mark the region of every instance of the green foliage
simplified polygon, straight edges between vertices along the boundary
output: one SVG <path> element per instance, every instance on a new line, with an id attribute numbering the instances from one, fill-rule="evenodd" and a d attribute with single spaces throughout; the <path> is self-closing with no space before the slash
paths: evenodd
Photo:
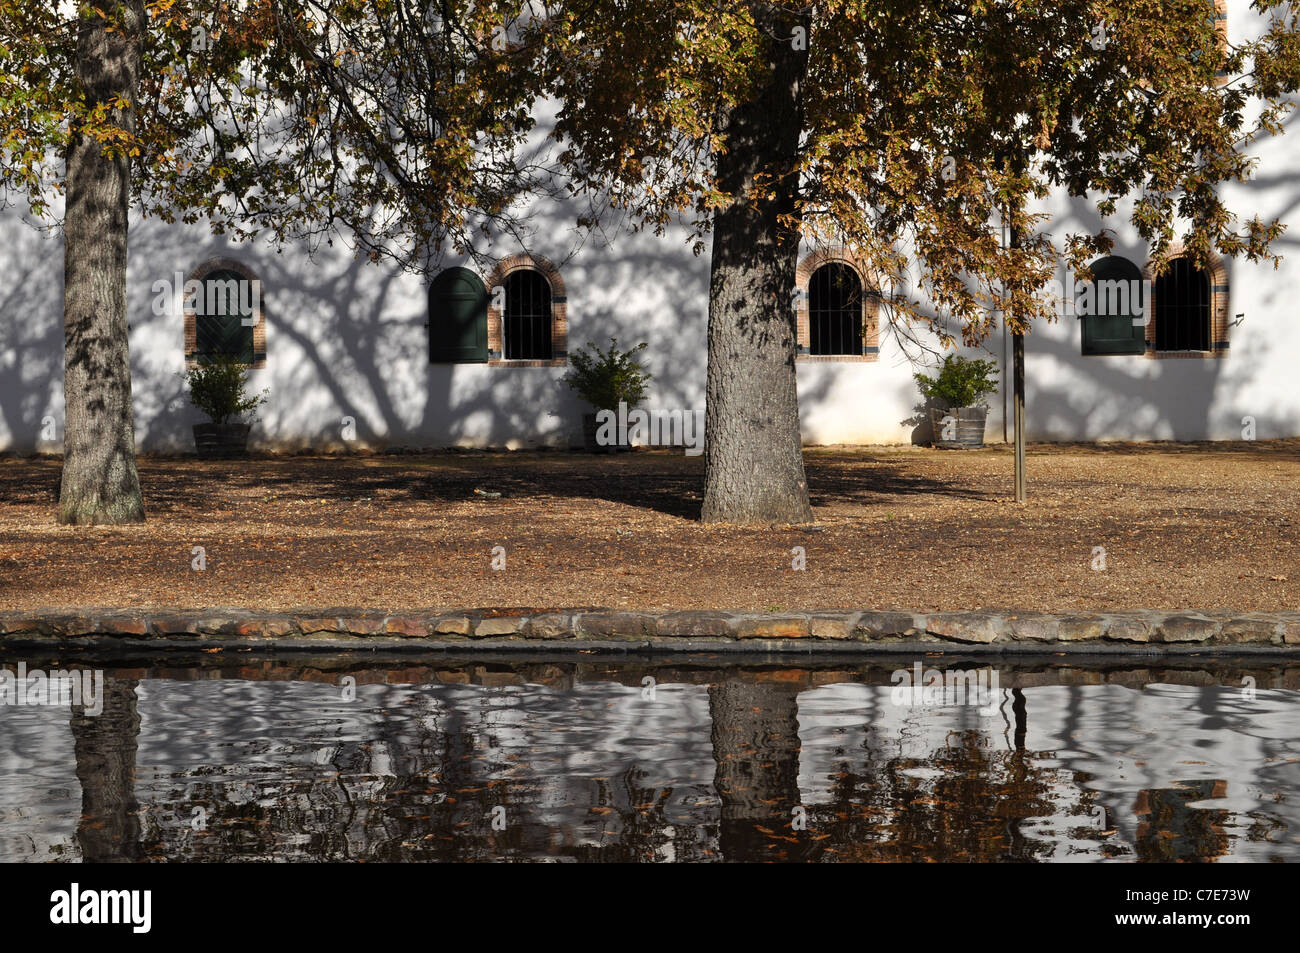
<path id="1" fill-rule="evenodd" d="M 956 354 L 948 354 L 936 378 L 919 373 L 913 375 L 924 396 L 947 403 L 950 408 L 972 407 L 977 405 L 984 396 L 996 392 L 998 384 L 995 378 L 998 370 L 996 361 L 965 358 Z"/>
<path id="2" fill-rule="evenodd" d="M 1300 18 L 1264 0 L 1250 4 L 1252 22 L 1225 43 L 1208 0 L 1054 0 L 1046 3 L 975 0 L 836 0 L 815 4 L 584 1 L 554 4 L 547 41 L 558 48 L 557 130 L 575 187 L 591 194 L 593 208 L 614 207 L 656 232 L 684 217 L 695 228 L 696 252 L 703 252 L 714 213 L 732 200 L 781 194 L 791 211 L 783 223 L 812 239 L 850 246 L 880 283 L 890 320 L 928 326 L 944 342 L 974 345 L 998 328 L 997 314 L 1013 332 L 1055 317 L 1054 302 L 1040 292 L 1063 262 L 1077 267 L 1112 248 L 1123 197 L 1132 197 L 1128 220 L 1159 263 L 1168 259 L 1177 238 L 1202 266 L 1212 253 L 1272 262 L 1283 224 L 1226 204 L 1237 191 L 1220 186 L 1250 178 L 1255 163 L 1243 147 L 1282 130 L 1300 80 Z M 796 150 L 762 148 L 746 131 L 733 145 L 719 116 L 751 100 L 762 78 L 797 55 L 796 30 L 806 35 L 807 77 L 798 87 L 804 132 Z M 1054 189 L 1089 203 L 1103 222 L 1051 234 L 1040 200 Z M 754 173 L 722 182 L 717 155 L 746 149 Z M 1018 239 L 1013 248 L 990 235 L 989 222 L 1002 222 Z M 924 275 L 924 295 L 906 291 L 915 272 Z"/>
<path id="3" fill-rule="evenodd" d="M 653 378 L 637 359 L 638 353 L 647 347 L 645 341 L 626 351 L 618 349 L 616 338 L 611 338 L 610 346 L 604 350 L 592 342 L 570 355 L 571 369 L 564 378 L 565 382 L 585 400 L 598 410 L 616 410 L 621 401 L 631 408 L 645 399 L 648 382 Z"/>
<path id="4" fill-rule="evenodd" d="M 342 226 L 371 256 L 392 255 L 407 265 L 427 254 L 474 252 L 486 232 L 528 232 L 525 198 L 553 194 L 553 166 L 592 202 L 584 225 L 608 208 L 653 231 L 685 220 L 702 252 L 712 217 L 738 186 L 717 180 L 715 154 L 728 149 L 718 117 L 748 98 L 774 62 L 802 48 L 808 60 L 799 109 L 806 129 L 796 152 L 757 156 L 747 188 L 757 194 L 797 182 L 787 225 L 852 246 L 883 284 L 919 268 L 933 289 L 927 302 L 897 291 L 888 293 L 889 315 L 924 323 L 933 309 L 956 320 L 968 345 L 988 336 L 1000 312 L 1014 331 L 1055 313 L 1039 292 L 1062 262 L 1079 266 L 1109 249 L 1122 198 L 1133 196 L 1129 221 L 1162 262 L 1178 237 L 1201 264 L 1212 253 L 1272 261 L 1281 222 L 1234 214 L 1220 185 L 1250 178 L 1255 164 L 1244 148 L 1282 131 L 1300 83 L 1300 21 L 1263 0 L 1252 2 L 1246 34 L 1223 43 L 1208 0 L 1067 0 L 989 4 L 986 0 L 834 0 L 818 5 L 719 4 L 697 0 L 557 0 L 523 14 L 515 0 L 282 0 L 232 5 L 221 0 L 140 0 L 147 14 L 138 105 L 132 113 L 87 99 L 74 70 L 78 27 L 62 5 L 0 0 L 0 194 L 26 198 L 40 217 L 59 207 L 63 154 L 74 129 L 133 159 L 135 207 L 167 219 L 206 220 L 234 238 L 323 239 Z M 1056 188 L 1089 200 L 1105 225 L 1049 237 L 1032 200 Z M 552 150 L 533 153 L 534 107 L 548 97 L 560 105 Z M 118 16 L 134 4 L 77 5 L 82 22 Z M 1015 227 L 1021 247 L 1007 250 L 988 235 L 993 219 Z M 220 41 L 196 48 L 198 26 Z"/>
<path id="5" fill-rule="evenodd" d="M 250 414 L 267 399 L 268 389 L 259 395 L 249 396 L 245 390 L 248 380 L 247 366 L 232 355 L 217 355 L 202 361 L 187 371 L 185 375 L 189 388 L 191 402 L 215 424 L 224 424 L 232 417 L 243 417 Z"/>

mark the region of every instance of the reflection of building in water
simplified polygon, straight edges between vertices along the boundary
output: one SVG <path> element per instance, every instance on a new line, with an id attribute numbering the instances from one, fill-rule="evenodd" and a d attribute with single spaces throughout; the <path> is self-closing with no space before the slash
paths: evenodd
<path id="1" fill-rule="evenodd" d="M 1232 683 L 1222 686 L 1153 684 L 1140 691 L 1116 685 L 1040 687 L 1031 692 L 1030 738 L 1039 745 L 1054 748 L 1059 762 L 1086 779 L 1087 788 L 1098 792 L 1110 826 L 1117 829 L 1110 846 L 1130 858 L 1151 847 L 1150 837 L 1168 838 L 1159 819 L 1167 817 L 1198 831 L 1199 814 L 1208 813 L 1227 839 L 1226 845 L 1212 838 L 1203 842 L 1210 855 L 1245 860 L 1267 860 L 1280 850 L 1267 837 L 1278 829 L 1300 830 L 1300 805 L 1287 796 L 1300 785 L 1300 763 L 1296 763 L 1295 740 L 1300 720 L 1294 692 L 1262 691 L 1251 701 Z M 1185 818 L 1166 807 L 1170 798 L 1182 799 L 1188 813 Z M 1151 792 L 1167 792 L 1157 796 L 1158 807 L 1151 802 Z"/>
<path id="2" fill-rule="evenodd" d="M 1210 807 L 1194 808 L 1192 802 L 1226 798 L 1228 783 L 1224 780 L 1201 780 L 1163 789 L 1141 791 L 1133 810 L 1138 820 L 1136 851 L 1140 860 L 1154 862 L 1191 861 L 1208 860 L 1228 854 L 1229 838 L 1224 828 L 1228 815 L 1226 811 Z"/>
<path id="3" fill-rule="evenodd" d="M 1090 796 L 1073 773 L 1045 761 L 1032 745 L 1025 746 L 1025 727 L 1033 725 L 1037 707 L 1007 690 L 996 714 L 984 716 L 976 705 L 924 708 L 893 704 L 888 686 L 842 683 L 822 687 L 800 695 L 801 736 L 805 744 L 800 786 L 814 803 L 819 830 L 832 832 L 828 854 L 836 859 L 903 861 L 919 859 L 945 861 L 1042 860 L 1074 852 L 1074 857 L 1096 852 L 1097 843 L 1070 837 L 1070 831 L 1090 827 Z"/>
<path id="4" fill-rule="evenodd" d="M 74 740 L 69 728 L 69 711 L 65 708 L 0 708 L 0 862 L 26 860 L 47 861 L 78 856 L 76 837 L 81 804 L 81 793 L 75 772 Z"/>
<path id="5" fill-rule="evenodd" d="M 675 853 L 708 850 L 698 816 L 716 815 L 704 689 L 664 685 L 648 700 L 641 691 L 606 682 L 584 683 L 567 692 L 536 685 L 360 685 L 354 702 L 342 703 L 337 687 L 324 685 L 211 682 L 153 684 L 145 731 L 162 728 L 141 746 L 141 776 L 152 770 L 158 787 L 186 791 L 186 809 L 219 797 L 230 782 L 236 803 L 223 803 L 209 830 L 234 826 L 293 858 L 458 859 L 556 855 L 578 857 L 633 851 L 648 859 L 672 859 Z M 180 714 L 219 709 L 227 713 L 220 724 L 197 734 Z M 154 833 L 164 855 L 179 832 L 164 822 Z M 245 754 L 235 763 L 228 760 L 231 745 Z M 240 720 L 240 709 L 258 712 L 253 720 Z M 267 774 L 248 767 L 264 762 Z"/>
<path id="6" fill-rule="evenodd" d="M 1268 858 L 1279 850 L 1267 837 L 1300 828 L 1285 792 L 1297 786 L 1295 694 L 1263 693 L 1248 707 L 1232 689 L 1155 687 L 1142 692 L 1108 684 L 1004 690 L 998 710 L 982 715 L 975 706 L 919 708 L 890 704 L 890 685 L 843 681 L 852 676 L 793 669 L 717 673 L 711 685 L 665 680 L 646 691 L 638 674 L 623 681 L 579 681 L 562 666 L 537 667 L 530 685 L 504 665 L 452 671 L 359 672 L 355 700 L 345 701 L 336 675 L 287 670 L 284 682 L 198 676 L 198 680 L 120 678 L 107 720 L 70 724 L 67 710 L 0 711 L 0 859 L 53 859 L 62 856 L 233 859 L 273 855 L 287 859 L 492 859 L 506 857 L 654 860 L 757 859 L 911 859 Z M 386 679 L 418 679 L 427 684 L 387 684 Z"/>

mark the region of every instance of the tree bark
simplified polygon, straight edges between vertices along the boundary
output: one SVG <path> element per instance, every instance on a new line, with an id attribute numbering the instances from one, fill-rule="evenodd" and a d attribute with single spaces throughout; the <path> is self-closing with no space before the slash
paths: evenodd
<path id="1" fill-rule="evenodd" d="M 127 231 L 130 194 L 130 160 L 115 147 L 113 155 L 105 155 L 102 143 L 74 122 L 67 158 L 65 234 L 65 441 L 58 516 L 60 524 L 140 523 L 145 517 L 135 458 L 126 302 Z M 86 7 L 80 15 L 75 70 L 87 110 L 116 101 L 124 105 L 108 112 L 113 124 L 134 134 L 136 95 L 145 18 L 143 0 L 126 0 L 116 5 L 112 24 Z"/>
<path id="2" fill-rule="evenodd" d="M 808 31 L 810 19 L 783 12 L 771 4 L 751 3 L 751 11 L 760 30 L 770 35 L 768 65 L 749 100 L 735 105 L 720 120 L 726 148 L 715 157 L 719 187 L 732 198 L 714 216 L 709 309 L 706 432 L 706 480 L 702 520 L 742 524 L 794 524 L 812 522 L 800 437 L 795 364 L 797 341 L 793 299 L 800 238 L 797 222 L 797 181 L 793 172 L 802 126 L 802 88 L 807 69 L 807 52 L 791 42 L 796 25 Z M 755 183 L 768 185 L 754 192 Z"/>

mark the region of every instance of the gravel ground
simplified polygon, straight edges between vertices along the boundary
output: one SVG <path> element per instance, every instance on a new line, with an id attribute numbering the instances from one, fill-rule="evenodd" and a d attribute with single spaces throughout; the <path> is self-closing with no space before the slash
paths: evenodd
<path id="1" fill-rule="evenodd" d="M 1005 607 L 1048 610 L 1225 608 L 1246 611 L 1300 608 L 1300 440 L 1249 443 L 1032 445 L 1029 457 L 1030 503 L 1012 503 L 1012 456 L 1006 447 L 966 452 L 907 448 L 814 448 L 805 454 L 817 525 L 761 529 L 702 525 L 697 520 L 703 485 L 703 460 L 661 451 L 605 456 L 552 452 L 477 452 L 341 457 L 267 456 L 232 462 L 201 462 L 191 458 L 141 458 L 140 469 L 149 521 L 142 526 L 71 528 L 53 522 L 57 458 L 0 458 L 0 608 L 108 606 L 149 608 L 361 606 L 382 608 L 573 607 L 780 609 L 844 608 L 934 611 Z M 806 570 L 792 570 L 793 547 L 805 548 Z M 505 569 L 490 567 L 496 546 L 505 547 Z M 204 548 L 206 569 L 191 568 L 197 546 Z"/>

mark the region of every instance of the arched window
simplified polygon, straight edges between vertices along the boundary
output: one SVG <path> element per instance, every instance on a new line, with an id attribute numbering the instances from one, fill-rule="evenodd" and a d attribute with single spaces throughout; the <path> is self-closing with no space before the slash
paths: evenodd
<path id="1" fill-rule="evenodd" d="M 1155 351 L 1160 352 L 1187 351 L 1211 351 L 1211 282 L 1208 274 L 1187 258 L 1176 258 L 1171 261 L 1165 274 L 1157 279 L 1154 286 L 1155 308 Z"/>
<path id="2" fill-rule="evenodd" d="M 809 353 L 813 355 L 862 355 L 862 331 L 863 293 L 861 281 L 853 268 L 842 262 L 833 261 L 819 267 L 810 277 L 808 291 L 809 339 Z"/>
<path id="3" fill-rule="evenodd" d="M 568 315 L 566 285 L 558 269 L 543 256 L 525 253 L 502 258 L 486 280 L 488 298 L 487 319 L 488 365 L 493 366 L 564 366 L 567 362 Z"/>
<path id="4" fill-rule="evenodd" d="M 553 357 L 552 338 L 552 311 L 551 288 L 546 276 L 531 267 L 513 271 L 506 276 L 504 284 L 505 291 L 504 312 L 502 316 L 504 355 L 506 360 L 549 360 Z"/>
<path id="5" fill-rule="evenodd" d="M 1075 308 L 1081 324 L 1082 354 L 1089 355 L 1142 354 L 1145 350 L 1145 323 L 1143 309 L 1150 306 L 1145 296 L 1142 272 L 1136 264 L 1121 256 L 1108 256 L 1092 263 L 1089 268 L 1093 280 L 1075 297 Z"/>
<path id="6" fill-rule="evenodd" d="M 232 356 L 241 362 L 256 367 L 265 364 L 265 331 L 263 315 L 261 282 L 245 267 L 228 259 L 217 259 L 202 266 L 191 274 L 184 303 L 187 361 L 205 362 L 219 355 Z"/>

